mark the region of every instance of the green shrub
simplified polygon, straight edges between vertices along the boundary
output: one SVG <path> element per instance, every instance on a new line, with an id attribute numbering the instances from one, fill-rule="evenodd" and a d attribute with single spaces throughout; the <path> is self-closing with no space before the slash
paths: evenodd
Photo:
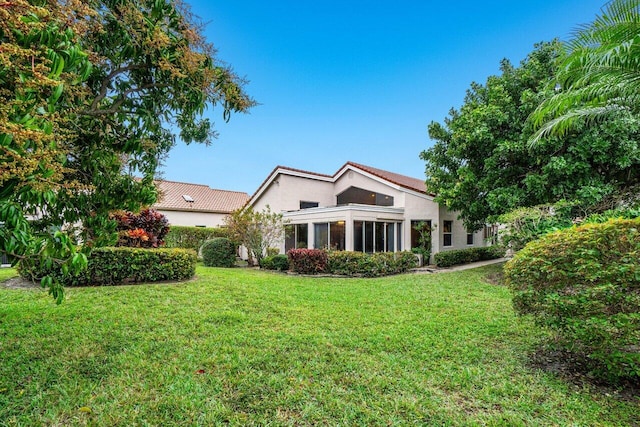
<path id="1" fill-rule="evenodd" d="M 334 274 L 362 277 L 376 277 L 403 273 L 417 266 L 417 258 L 413 253 L 407 252 L 394 253 L 390 252 L 370 254 L 360 252 L 342 251 L 333 251 L 328 253 L 328 271 Z"/>
<path id="2" fill-rule="evenodd" d="M 260 265 L 261 268 L 270 270 L 287 271 L 289 268 L 289 260 L 287 255 L 279 254 L 268 256 L 261 260 Z"/>
<path id="3" fill-rule="evenodd" d="M 324 250 L 316 249 L 291 249 L 286 253 L 290 262 L 291 269 L 295 272 L 302 274 L 318 274 L 327 272 L 328 262 L 327 254 Z"/>
<path id="4" fill-rule="evenodd" d="M 103 285 L 114 285 L 127 283 L 150 282 L 170 280 L 185 280 L 194 276 L 197 261 L 195 252 L 189 250 L 175 249 L 147 249 L 123 247 L 106 247 L 94 249 L 89 256 L 86 270 L 75 274 L 64 273 L 59 265 L 51 264 L 44 264 L 33 260 L 22 262 L 18 265 L 18 271 L 21 276 L 30 280 L 38 280 L 47 275 L 53 276 L 66 286 Z"/>
<path id="5" fill-rule="evenodd" d="M 229 238 L 229 233 L 227 229 L 223 228 L 212 228 L 183 226 L 172 226 L 165 238 L 165 246 L 171 248 L 179 248 L 192 249 L 198 252 L 204 243 L 209 240 L 219 237 L 225 237 Z"/>
<path id="6" fill-rule="evenodd" d="M 236 246 L 228 239 L 223 237 L 219 237 L 206 241 L 202 246 L 201 251 L 204 265 L 211 267 L 234 267 L 236 259 Z"/>
<path id="7" fill-rule="evenodd" d="M 589 224 L 552 233 L 530 243 L 513 258 L 504 268 L 506 284 L 512 289 L 514 307 L 520 315 L 532 315 L 539 325 L 549 326 L 554 331 L 561 346 L 570 351 L 585 358 L 595 374 L 610 380 L 625 378 L 640 380 L 640 219 L 628 220 L 613 220 L 600 224 Z"/>
<path id="8" fill-rule="evenodd" d="M 495 259 L 504 256 L 504 249 L 497 246 L 490 246 L 488 247 L 481 247 L 446 251 L 440 252 L 434 255 L 434 261 L 437 267 L 446 267 L 473 262 Z"/>

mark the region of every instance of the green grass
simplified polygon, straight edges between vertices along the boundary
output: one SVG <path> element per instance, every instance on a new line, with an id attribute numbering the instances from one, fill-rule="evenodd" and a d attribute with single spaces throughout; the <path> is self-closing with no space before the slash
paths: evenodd
<path id="1" fill-rule="evenodd" d="M 529 367 L 527 355 L 539 345 L 534 326 L 514 316 L 507 289 L 485 283 L 481 278 L 496 266 L 454 273 L 427 275 L 407 275 L 378 279 L 301 278 L 246 269 L 198 268 L 198 280 L 176 284 L 67 289 L 65 302 L 57 307 L 45 291 L 0 289 L 0 425 L 122 425 L 453 425 L 557 426 L 639 425 L 640 403 L 587 386 L 576 387 L 555 376 Z M 0 280 L 12 274 L 0 269 Z"/>

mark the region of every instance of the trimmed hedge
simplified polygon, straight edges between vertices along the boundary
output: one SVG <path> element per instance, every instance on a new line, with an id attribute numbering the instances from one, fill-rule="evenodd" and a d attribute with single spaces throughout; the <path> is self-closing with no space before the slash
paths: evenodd
<path id="1" fill-rule="evenodd" d="M 198 252 L 206 240 L 211 240 L 218 237 L 224 237 L 229 238 L 229 233 L 228 229 L 222 228 L 212 228 L 183 226 L 172 226 L 165 238 L 165 247 L 170 248 L 179 248 L 192 249 Z"/>
<path id="2" fill-rule="evenodd" d="M 436 253 L 434 256 L 434 262 L 437 267 L 446 267 L 473 262 L 500 258 L 504 256 L 504 248 L 496 246 L 491 246 L 487 247 L 481 247 L 457 250 L 444 251 Z"/>
<path id="3" fill-rule="evenodd" d="M 318 249 L 292 249 L 287 252 L 287 254 L 292 271 L 302 274 L 313 274 L 326 273 L 328 265 L 328 257 L 326 251 Z"/>
<path id="4" fill-rule="evenodd" d="M 594 373 L 602 378 L 615 381 L 623 378 L 640 379 L 640 219 L 628 220 L 613 220 L 600 224 L 589 224 L 552 233 L 528 244 L 504 268 L 505 282 L 512 290 L 515 310 L 522 315 L 531 315 L 537 324 L 551 327 L 560 345 L 574 354 L 582 356 Z"/>
<path id="5" fill-rule="evenodd" d="M 18 266 L 18 272 L 24 278 L 31 280 L 38 280 L 47 275 L 53 276 L 66 286 L 105 285 L 115 285 L 129 283 L 150 282 L 172 280 L 184 280 L 192 278 L 195 274 L 197 259 L 195 252 L 181 249 L 147 249 L 123 247 L 106 247 L 94 249 L 88 258 L 87 269 L 80 273 L 74 274 L 64 274 L 58 266 L 47 266 L 40 264 L 34 264 L 33 261 L 21 262 Z"/>
<path id="6" fill-rule="evenodd" d="M 417 266 L 417 260 L 416 255 L 410 252 L 403 252 L 395 253 L 389 252 L 369 254 L 360 252 L 344 251 L 334 251 L 328 253 L 328 269 L 330 273 L 341 275 L 363 277 L 376 277 L 403 273 Z"/>
<path id="7" fill-rule="evenodd" d="M 210 267 L 224 267 L 229 268 L 235 266 L 236 256 L 236 246 L 228 239 L 223 237 L 219 237 L 207 241 L 203 244 L 201 250 L 203 262 L 204 265 Z"/>
<path id="8" fill-rule="evenodd" d="M 289 260 L 287 255 L 279 254 L 268 256 L 260 260 L 260 267 L 264 269 L 272 270 L 285 271 L 289 270 Z"/>

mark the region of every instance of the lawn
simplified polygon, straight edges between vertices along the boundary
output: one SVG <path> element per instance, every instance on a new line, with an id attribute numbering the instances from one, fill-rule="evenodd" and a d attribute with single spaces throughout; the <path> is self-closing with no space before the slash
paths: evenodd
<path id="1" fill-rule="evenodd" d="M 426 275 L 407 275 L 377 279 L 302 278 L 247 269 L 218 269 L 199 267 L 197 280 L 175 284 L 67 289 L 65 302 L 58 307 L 43 290 L 0 289 L 0 425 L 95 425 L 104 426 L 157 425 L 453 425 L 557 426 L 640 425 L 640 400 L 588 385 L 578 386 L 530 366 L 529 356 L 540 344 L 534 326 L 514 317 L 507 289 L 484 282 L 483 277 L 499 268 L 494 266 L 460 272 Z M 0 270 L 0 280 L 8 278 L 12 270 Z"/>

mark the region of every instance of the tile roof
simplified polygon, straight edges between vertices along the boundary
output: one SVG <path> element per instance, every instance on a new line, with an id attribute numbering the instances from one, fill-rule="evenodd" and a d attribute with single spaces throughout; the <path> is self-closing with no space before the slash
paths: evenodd
<path id="1" fill-rule="evenodd" d="M 352 162 L 347 162 L 341 169 L 348 165 L 355 167 L 378 177 L 405 188 L 423 193 L 427 193 L 426 185 L 424 180 L 419 179 L 399 174 L 368 166 Z"/>
<path id="2" fill-rule="evenodd" d="M 249 198 L 248 193 L 232 191 L 213 189 L 205 185 L 187 183 L 161 180 L 155 181 L 159 194 L 159 200 L 153 207 L 160 210 L 196 211 L 203 212 L 229 213 L 244 206 Z M 183 196 L 190 196 L 194 202 L 188 202 Z"/>

